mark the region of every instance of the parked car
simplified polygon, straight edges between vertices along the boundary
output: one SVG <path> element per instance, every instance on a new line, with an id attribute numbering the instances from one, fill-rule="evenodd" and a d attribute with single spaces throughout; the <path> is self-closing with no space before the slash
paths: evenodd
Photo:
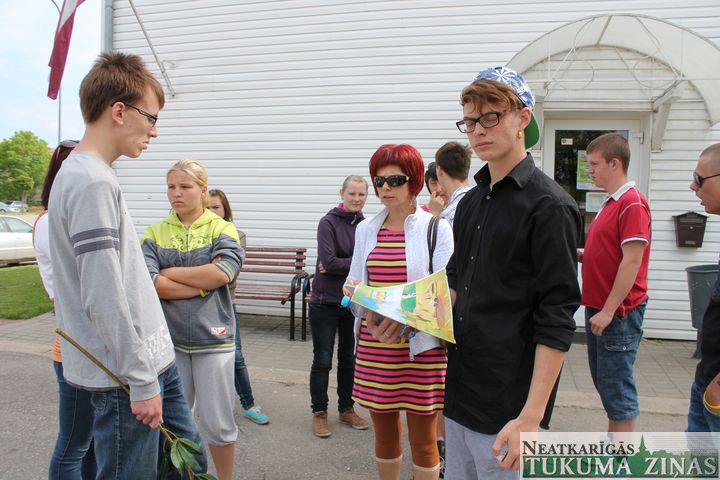
<path id="1" fill-rule="evenodd" d="M 0 212 L 8 212 L 19 213 L 22 211 L 20 206 L 18 204 L 14 204 L 15 202 L 8 203 L 4 202 L 0 202 Z M 19 203 L 23 203 L 21 202 L 16 202 Z"/>
<path id="2" fill-rule="evenodd" d="M 12 201 L 10 204 L 11 211 L 19 212 L 23 212 L 27 211 L 28 207 L 27 203 L 20 201 Z M 17 210 L 13 210 L 14 207 Z"/>
<path id="3" fill-rule="evenodd" d="M 0 264 L 17 264 L 24 261 L 30 261 L 35 260 L 35 254 L 33 246 L 32 234 L 33 228 L 30 224 L 19 218 L 12 216 L 0 216 Z"/>

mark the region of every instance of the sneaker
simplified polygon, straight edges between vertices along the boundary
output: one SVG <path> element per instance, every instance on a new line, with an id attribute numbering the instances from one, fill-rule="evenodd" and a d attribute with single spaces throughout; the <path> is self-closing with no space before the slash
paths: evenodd
<path id="1" fill-rule="evenodd" d="M 445 441 L 441 439 L 437 441 L 437 445 L 439 454 L 440 466 L 440 470 L 439 479 L 444 479 L 445 467 Z"/>
<path id="2" fill-rule="evenodd" d="M 327 415 L 327 411 L 313 412 L 312 428 L 314 435 L 318 437 L 323 438 L 329 437 L 331 433 L 328 427 Z"/>
<path id="3" fill-rule="evenodd" d="M 341 423 L 348 425 L 355 429 L 362 430 L 366 430 L 369 426 L 368 422 L 358 415 L 356 413 L 353 408 L 339 413 L 339 419 Z"/>
<path id="4" fill-rule="evenodd" d="M 243 416 L 248 419 L 255 423 L 260 425 L 264 425 L 269 423 L 269 418 L 267 414 L 265 414 L 259 405 L 255 405 L 249 409 L 243 410 Z"/>

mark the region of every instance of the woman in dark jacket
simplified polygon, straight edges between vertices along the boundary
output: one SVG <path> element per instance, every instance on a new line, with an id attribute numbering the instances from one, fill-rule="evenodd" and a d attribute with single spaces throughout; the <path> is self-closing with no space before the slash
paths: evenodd
<path id="1" fill-rule="evenodd" d="M 349 271 L 353 254 L 356 225 L 363 219 L 362 209 L 367 199 L 368 185 L 365 179 L 359 176 L 349 176 L 344 180 L 340 194 L 342 203 L 328 212 L 319 222 L 317 235 L 318 249 L 316 272 L 313 280 L 309 314 L 313 344 L 313 360 L 310 376 L 311 405 L 313 414 L 312 431 L 318 438 L 331 436 L 327 420 L 329 375 L 331 368 L 336 332 L 338 336 L 337 392 L 340 422 L 361 430 L 368 429 L 368 423 L 354 412 L 352 397 L 354 366 L 354 317 L 348 309 L 340 306 L 342 295 L 342 286 Z"/>

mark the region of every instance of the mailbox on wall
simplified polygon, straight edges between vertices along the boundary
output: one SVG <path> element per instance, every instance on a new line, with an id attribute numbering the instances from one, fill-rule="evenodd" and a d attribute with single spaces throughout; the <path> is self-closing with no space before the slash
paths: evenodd
<path id="1" fill-rule="evenodd" d="M 707 216 L 696 212 L 689 212 L 682 214 L 673 216 L 676 234 L 676 243 L 678 247 L 689 247 L 698 248 L 702 246 L 705 229 L 707 220 Z"/>

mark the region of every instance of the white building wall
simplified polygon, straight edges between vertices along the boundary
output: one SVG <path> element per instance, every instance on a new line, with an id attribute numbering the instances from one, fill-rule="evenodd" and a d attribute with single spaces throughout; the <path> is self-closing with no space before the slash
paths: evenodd
<path id="1" fill-rule="evenodd" d="M 690 211 L 704 212 L 696 197 L 689 189 L 691 174 L 695 167 L 699 153 L 709 145 L 720 141 L 720 131 L 708 129 L 707 115 L 703 108 L 703 104 L 696 91 L 690 90 L 685 92 L 684 98 L 673 105 L 665 136 L 662 152 L 653 153 L 650 174 L 650 201 L 653 215 L 653 249 L 651 253 L 651 270 L 648 275 L 651 287 L 647 327 L 655 337 L 695 339 L 695 331 L 689 327 L 690 318 L 685 267 L 692 265 L 717 263 L 720 250 L 720 222 L 716 216 L 709 216 L 702 248 L 676 248 L 674 221 L 672 216 Z"/>
<path id="2" fill-rule="evenodd" d="M 308 247 L 314 265 L 316 222 L 338 201 L 337 190 L 347 174 L 366 175 L 369 156 L 383 143 L 409 143 L 419 148 L 428 163 L 438 147 L 448 140 L 465 140 L 453 125 L 461 115 L 457 94 L 481 67 L 505 63 L 528 43 L 552 29 L 582 17 L 609 12 L 645 14 L 668 20 L 720 44 L 720 4 L 717 0 L 665 1 L 499 1 L 489 5 L 467 1 L 381 1 L 299 0 L 255 2 L 231 0 L 135 0 L 141 19 L 171 80 L 176 96 L 168 96 L 158 124 L 160 136 L 140 159 L 116 162 L 118 174 L 139 231 L 166 215 L 169 208 L 164 192 L 164 173 L 174 160 L 193 156 L 207 166 L 213 187 L 222 188 L 230 196 L 238 226 L 248 234 L 249 243 L 257 245 L 299 245 Z M 699 150 L 719 135 L 717 130 L 708 131 L 705 108 L 695 98 L 673 108 L 663 151 L 656 157 L 661 163 L 651 171 L 651 201 L 656 204 L 657 239 L 668 235 L 667 214 L 699 208 L 684 184 Z M 653 303 L 672 302 L 657 308 L 657 330 L 681 331 L 688 337 L 689 313 L 678 268 L 684 264 L 713 262 L 719 249 L 720 231 L 713 219 L 703 248 L 696 252 L 656 249 L 654 260 L 668 270 L 652 280 L 665 282 L 657 292 L 673 300 L 653 298 Z M 157 76 L 161 75 L 127 0 L 114 0 L 113 47 L 142 55 Z M 288 308 L 269 303 L 267 308 L 248 307 L 248 311 L 286 313 Z M 376 213 L 380 204 L 371 197 L 365 213 Z"/>
<path id="3" fill-rule="evenodd" d="M 701 97 L 692 86 L 686 87 L 681 99 L 673 103 L 661 152 L 653 152 L 649 149 L 654 118 L 652 100 L 660 96 L 670 85 L 673 72 L 666 66 L 635 52 L 602 47 L 581 50 L 569 57 L 563 53 L 540 63 L 526 72 L 525 77 L 537 93 L 542 91 L 549 72 L 553 72 L 558 81 L 551 85 L 540 99 L 545 119 L 636 119 L 640 121 L 645 135 L 639 158 L 631 158 L 631 163 L 643 162 L 642 178 L 633 178 L 645 192 L 651 207 L 653 235 L 651 250 L 649 278 L 649 301 L 645 317 L 645 335 L 655 338 L 677 338 L 692 339 L 696 335 L 690 324 L 689 305 L 685 267 L 701 263 L 716 263 L 719 250 L 719 221 L 711 216 L 702 249 L 677 248 L 673 216 L 690 211 L 703 211 L 689 185 L 698 155 L 708 144 L 720 141 L 720 131 L 710 130 L 707 113 Z M 546 161 L 542 151 L 535 151 L 535 156 L 540 166 Z M 653 77 L 664 81 L 647 81 Z"/>

